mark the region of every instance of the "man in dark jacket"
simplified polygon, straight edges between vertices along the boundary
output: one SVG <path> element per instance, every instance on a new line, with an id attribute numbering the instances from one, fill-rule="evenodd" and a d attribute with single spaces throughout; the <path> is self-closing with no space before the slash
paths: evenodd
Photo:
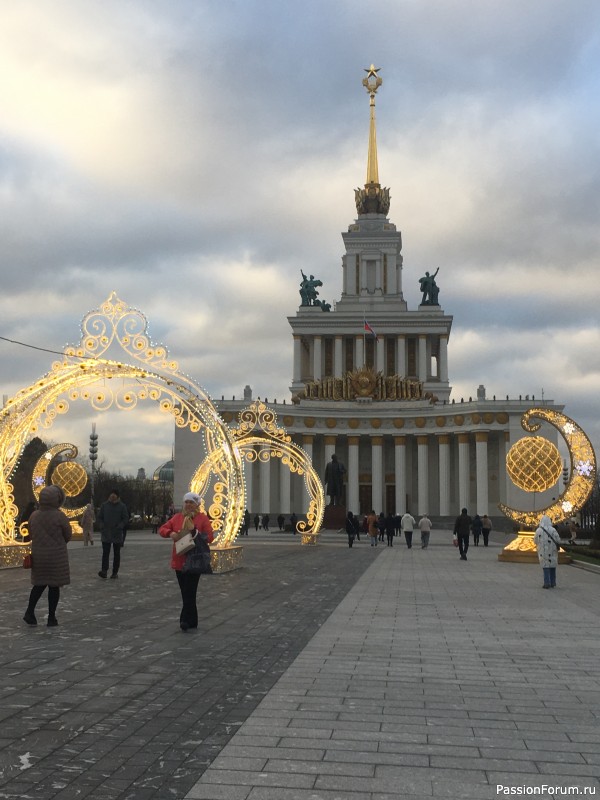
<path id="1" fill-rule="evenodd" d="M 123 533 L 127 526 L 129 520 L 129 516 L 126 506 L 121 500 L 117 489 L 113 489 L 109 495 L 108 500 L 101 505 L 98 518 L 101 531 L 102 551 L 102 566 L 98 576 L 106 580 L 109 567 L 109 560 L 112 545 L 113 551 L 113 565 L 111 578 L 117 579 L 120 563 L 120 552 L 123 542 Z"/>
<path id="2" fill-rule="evenodd" d="M 469 538 L 472 521 L 471 517 L 467 514 L 467 509 L 463 508 L 460 515 L 456 519 L 454 527 L 454 534 L 458 539 L 459 551 L 461 560 L 467 560 L 467 553 L 469 545 Z"/>

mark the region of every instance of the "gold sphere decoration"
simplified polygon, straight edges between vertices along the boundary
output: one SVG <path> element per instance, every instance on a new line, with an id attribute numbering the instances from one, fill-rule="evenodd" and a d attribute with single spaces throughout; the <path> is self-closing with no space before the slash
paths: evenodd
<path id="1" fill-rule="evenodd" d="M 68 497 L 74 497 L 80 494 L 86 486 L 88 479 L 85 469 L 79 463 L 72 461 L 58 463 L 52 474 L 51 480 L 52 484 L 59 486 Z"/>
<path id="2" fill-rule="evenodd" d="M 514 444 L 507 453 L 506 462 L 508 474 L 515 485 L 527 492 L 542 492 L 554 485 L 559 480 L 562 470 L 562 462 L 559 451 L 553 443 L 541 436 L 534 436 L 521 439 Z"/>

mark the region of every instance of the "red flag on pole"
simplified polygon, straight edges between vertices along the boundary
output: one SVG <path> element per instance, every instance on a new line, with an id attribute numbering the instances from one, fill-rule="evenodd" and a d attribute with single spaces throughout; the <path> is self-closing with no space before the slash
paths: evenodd
<path id="1" fill-rule="evenodd" d="M 376 339 L 374 340 L 378 340 L 378 339 L 377 335 L 373 329 L 365 319 L 364 322 L 364 331 L 369 333 Z"/>

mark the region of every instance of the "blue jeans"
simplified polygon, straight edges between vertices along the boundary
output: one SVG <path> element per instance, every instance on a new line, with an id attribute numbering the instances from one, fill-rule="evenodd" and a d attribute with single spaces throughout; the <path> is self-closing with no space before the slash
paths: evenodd
<path id="1" fill-rule="evenodd" d="M 556 567 L 543 567 L 544 581 L 544 586 L 551 587 L 556 587 Z"/>

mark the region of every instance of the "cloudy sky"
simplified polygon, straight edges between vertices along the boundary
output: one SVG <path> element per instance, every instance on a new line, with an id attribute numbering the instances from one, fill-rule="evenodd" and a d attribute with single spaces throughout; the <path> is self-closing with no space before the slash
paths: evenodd
<path id="1" fill-rule="evenodd" d="M 439 266 L 440 303 L 455 318 L 448 354 L 454 398 L 469 397 L 483 382 L 490 396 L 527 394 L 559 400 L 600 447 L 599 217 L 600 213 L 600 4 L 591 0 L 383 0 L 375 4 L 350 0 L 168 0 L 53 0 L 3 0 L 0 33 L 0 337 L 55 350 L 80 340 L 79 320 L 112 292 L 147 315 L 153 340 L 166 344 L 181 366 L 215 397 L 239 395 L 247 382 L 260 397 L 288 399 L 292 367 L 292 339 L 286 317 L 297 311 L 300 268 L 323 280 L 322 297 L 332 303 L 341 295 L 342 232 L 355 220 L 354 188 L 365 183 L 369 99 L 360 82 L 373 61 L 385 81 L 376 99 L 380 181 L 392 190 L 390 218 L 403 233 L 403 290 L 410 309 L 419 305 L 418 277 Z M 142 466 L 149 472 L 171 456 L 172 421 L 150 406 L 135 413 L 91 414 L 81 405 L 47 432 L 47 441 L 72 441 L 86 451 L 90 420 L 97 421 L 104 466 L 130 474 Z M 0 339 L 1 393 L 10 396 L 48 371 L 54 356 Z"/>

